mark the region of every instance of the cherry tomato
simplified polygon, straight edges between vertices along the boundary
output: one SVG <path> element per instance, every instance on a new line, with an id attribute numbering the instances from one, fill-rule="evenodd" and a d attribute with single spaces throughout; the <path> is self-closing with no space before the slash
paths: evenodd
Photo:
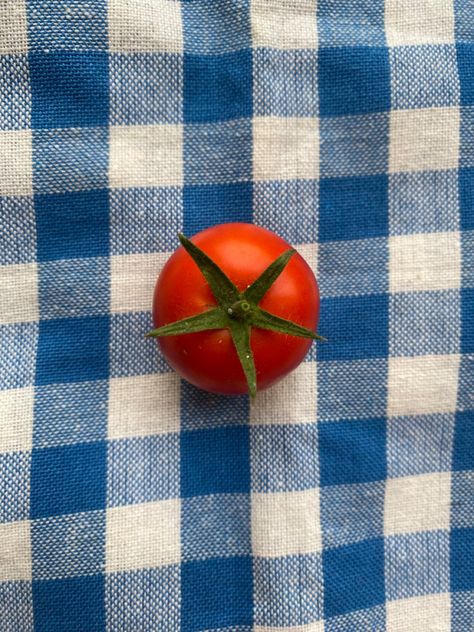
<path id="1" fill-rule="evenodd" d="M 168 363 L 185 379 L 200 388 L 220 394 L 241 394 L 249 392 L 247 384 L 229 329 L 216 329 L 195 333 L 158 338 L 161 350 Z M 247 223 L 229 223 L 210 227 L 190 239 L 219 266 L 242 292 L 280 255 L 291 247 L 287 242 L 269 230 Z M 156 328 L 216 307 L 216 300 L 201 271 L 186 250 L 181 245 L 168 260 L 157 280 L 153 300 L 153 319 Z M 318 286 L 311 268 L 299 254 L 295 253 L 280 275 L 269 289 L 259 304 L 262 309 L 313 331 L 317 329 L 320 301 Z M 252 327 L 250 340 L 256 371 L 258 390 L 269 387 L 295 369 L 304 359 L 312 343 L 310 339 Z"/>

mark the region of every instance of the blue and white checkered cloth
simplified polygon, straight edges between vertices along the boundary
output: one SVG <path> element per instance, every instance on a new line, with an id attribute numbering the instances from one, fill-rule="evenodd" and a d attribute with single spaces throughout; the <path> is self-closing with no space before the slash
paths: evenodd
<path id="1" fill-rule="evenodd" d="M 469 0 L 0 0 L 0 632 L 469 632 L 474 630 L 474 3 Z M 176 245 L 178 229 L 189 236 L 208 226 L 228 221 L 254 222 L 273 230 L 295 245 L 317 272 L 322 294 L 320 331 L 330 342 L 315 347 L 296 372 L 249 405 L 247 397 L 216 397 L 180 382 L 144 334 L 151 327 L 150 306 L 155 276 Z"/>

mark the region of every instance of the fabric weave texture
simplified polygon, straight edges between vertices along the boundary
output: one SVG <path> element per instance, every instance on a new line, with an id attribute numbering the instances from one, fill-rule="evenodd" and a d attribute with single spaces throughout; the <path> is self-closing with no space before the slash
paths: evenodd
<path id="1" fill-rule="evenodd" d="M 0 630 L 7 632 L 467 632 L 474 630 L 474 4 L 467 0 L 0 0 Z M 183 231 L 188 237 L 211 225 L 232 221 L 253 222 L 277 232 L 300 251 L 318 276 L 322 296 L 319 332 L 330 342 L 315 346 L 295 373 L 250 403 L 247 397 L 216 397 L 180 381 L 145 334 L 151 327 L 150 305 L 155 279 Z"/>

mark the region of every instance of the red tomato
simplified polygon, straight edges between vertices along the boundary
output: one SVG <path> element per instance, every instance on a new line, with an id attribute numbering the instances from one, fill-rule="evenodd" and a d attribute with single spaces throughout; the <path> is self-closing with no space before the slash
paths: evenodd
<path id="1" fill-rule="evenodd" d="M 242 394 L 248 392 L 247 383 L 228 328 L 188 334 L 158 338 L 161 350 L 168 363 L 185 379 L 203 389 L 220 394 Z M 292 246 L 269 230 L 246 223 L 228 223 L 207 228 L 190 239 L 219 265 L 240 291 L 244 290 L 280 255 Z M 153 302 L 153 320 L 157 328 L 215 307 L 217 303 L 206 280 L 189 254 L 180 246 L 168 260 L 157 280 Z M 312 270 L 299 254 L 295 253 L 283 271 L 259 303 L 260 307 L 276 315 L 315 331 L 318 323 L 320 300 L 318 286 Z M 312 340 L 253 327 L 250 340 L 256 369 L 258 390 L 267 388 L 285 376 L 301 363 L 311 346 Z"/>

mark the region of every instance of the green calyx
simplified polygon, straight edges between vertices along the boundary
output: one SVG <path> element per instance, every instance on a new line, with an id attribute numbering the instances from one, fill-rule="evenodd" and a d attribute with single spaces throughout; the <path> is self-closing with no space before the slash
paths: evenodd
<path id="1" fill-rule="evenodd" d="M 193 316 L 163 326 L 148 333 L 148 337 L 172 336 L 224 328 L 229 330 L 246 378 L 250 395 L 254 398 L 257 388 L 256 371 L 250 341 L 251 328 L 255 327 L 289 335 L 319 340 L 325 340 L 314 332 L 291 321 L 283 319 L 260 308 L 258 304 L 282 272 L 295 252 L 294 248 L 287 250 L 268 266 L 262 273 L 245 291 L 241 292 L 214 261 L 204 252 L 183 235 L 179 234 L 179 241 L 198 266 L 209 285 L 217 303 L 217 307 Z"/>

